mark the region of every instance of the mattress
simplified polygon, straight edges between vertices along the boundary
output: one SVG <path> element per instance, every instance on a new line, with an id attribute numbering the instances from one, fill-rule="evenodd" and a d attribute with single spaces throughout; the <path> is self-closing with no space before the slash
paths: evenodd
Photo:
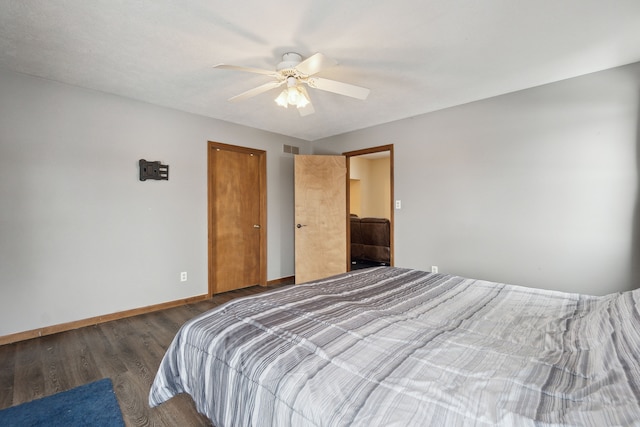
<path id="1" fill-rule="evenodd" d="M 206 415 L 216 427 L 245 426 L 440 426 L 530 425 L 541 426 L 572 425 L 579 426 L 640 425 L 640 291 L 594 296 L 556 292 L 394 267 L 382 267 L 357 271 L 231 301 L 183 324 L 164 356 L 150 392 L 149 403 L 153 408 L 180 393 L 189 393 L 198 411 Z"/>

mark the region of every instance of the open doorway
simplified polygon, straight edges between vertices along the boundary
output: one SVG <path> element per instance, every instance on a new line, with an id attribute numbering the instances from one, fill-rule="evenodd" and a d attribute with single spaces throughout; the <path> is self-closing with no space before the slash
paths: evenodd
<path id="1" fill-rule="evenodd" d="M 394 220 L 393 197 L 393 144 L 343 153 L 347 160 L 347 214 L 349 218 L 347 222 L 347 240 L 348 270 L 384 265 L 394 265 L 393 254 L 393 238 Z"/>

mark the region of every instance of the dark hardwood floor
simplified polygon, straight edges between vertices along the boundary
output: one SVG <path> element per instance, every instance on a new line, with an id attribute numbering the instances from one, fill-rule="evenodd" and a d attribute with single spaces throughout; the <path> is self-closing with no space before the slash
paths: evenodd
<path id="1" fill-rule="evenodd" d="M 148 393 L 158 367 L 166 349 L 183 323 L 201 313 L 232 299 L 257 293 L 285 285 L 281 284 L 268 287 L 257 286 L 216 295 L 211 299 L 178 307 L 114 321 L 11 344 L 0 346 L 0 409 L 26 402 L 107 377 L 111 378 L 126 426 L 211 426 L 210 420 L 196 412 L 192 399 L 185 395 L 180 395 L 153 409 L 148 406 Z"/>

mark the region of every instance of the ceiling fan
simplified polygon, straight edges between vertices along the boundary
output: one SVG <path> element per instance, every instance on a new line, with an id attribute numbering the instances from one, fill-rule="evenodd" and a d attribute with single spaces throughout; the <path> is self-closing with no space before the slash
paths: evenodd
<path id="1" fill-rule="evenodd" d="M 275 71 L 256 68 L 223 64 L 216 64 L 213 68 L 234 70 L 267 75 L 276 80 L 264 84 L 229 98 L 229 101 L 241 101 L 279 87 L 285 85 L 286 87 L 275 100 L 277 104 L 286 108 L 289 104 L 296 106 L 301 116 L 312 114 L 315 110 L 311 104 L 309 96 L 304 84 L 312 88 L 326 91 L 363 100 L 367 98 L 370 90 L 366 88 L 328 79 L 314 76 L 324 69 L 338 65 L 336 61 L 321 53 L 317 53 L 304 60 L 299 53 L 290 52 L 284 54 L 280 63 L 276 67 Z"/>

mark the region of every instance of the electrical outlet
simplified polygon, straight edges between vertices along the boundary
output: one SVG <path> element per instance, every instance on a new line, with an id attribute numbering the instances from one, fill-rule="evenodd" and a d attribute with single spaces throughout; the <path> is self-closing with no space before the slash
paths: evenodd
<path id="1" fill-rule="evenodd" d="M 396 200 L 395 203 L 395 209 L 400 210 L 402 205 L 401 202 L 401 200 Z"/>
<path id="2" fill-rule="evenodd" d="M 431 266 L 431 272 L 434 273 L 438 273 L 438 266 Z"/>
<path id="3" fill-rule="evenodd" d="M 180 281 L 182 282 L 186 282 L 187 280 L 187 272 L 181 272 L 180 275 Z"/>

